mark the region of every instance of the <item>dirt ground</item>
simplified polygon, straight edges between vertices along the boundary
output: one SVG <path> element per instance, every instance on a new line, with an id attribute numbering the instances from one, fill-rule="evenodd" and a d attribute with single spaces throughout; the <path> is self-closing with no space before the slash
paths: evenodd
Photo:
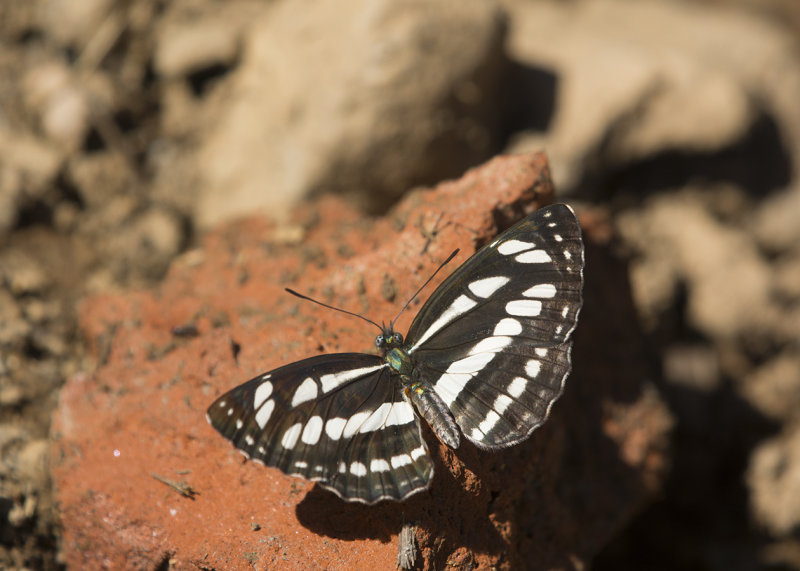
<path id="1" fill-rule="evenodd" d="M 668 403 L 673 420 L 670 473 L 658 499 L 624 526 L 592 562 L 595 569 L 800 569 L 800 151 L 800 5 L 790 0 L 710 0 L 706 2 L 498 2 L 318 2 L 196 1 L 38 0 L 0 5 L 0 569 L 59 569 L 59 513 L 48 468 L 50 422 L 66 379 L 96 367 L 77 322 L 77 308 L 94 294 L 154 288 L 176 258 L 197 246 L 203 233 L 245 215 L 262 214 L 275 222 L 277 241 L 292 245 L 299 241 L 291 213 L 298 203 L 328 193 L 339 193 L 369 216 L 384 214 L 407 190 L 454 177 L 497 154 L 543 148 L 549 155 L 560 198 L 610 221 L 608 242 L 627 267 L 652 370 L 649 382 Z"/>

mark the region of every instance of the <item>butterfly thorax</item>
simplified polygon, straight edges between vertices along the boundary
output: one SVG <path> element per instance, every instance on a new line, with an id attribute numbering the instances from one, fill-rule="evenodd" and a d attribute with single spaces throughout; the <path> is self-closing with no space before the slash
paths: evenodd
<path id="1" fill-rule="evenodd" d="M 393 370 L 395 372 L 403 377 L 412 377 L 414 370 L 414 365 L 410 356 L 403 347 L 397 347 L 390 350 L 384 357 L 385 360 Z"/>

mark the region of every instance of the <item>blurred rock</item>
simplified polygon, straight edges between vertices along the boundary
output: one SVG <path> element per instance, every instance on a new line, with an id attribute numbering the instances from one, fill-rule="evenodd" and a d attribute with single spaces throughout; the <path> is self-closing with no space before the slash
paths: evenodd
<path id="1" fill-rule="evenodd" d="M 28 494 L 23 497 L 21 502 L 15 501 L 8 513 L 7 519 L 9 524 L 13 527 L 21 527 L 30 521 L 36 512 L 38 502 L 34 494 Z"/>
<path id="2" fill-rule="evenodd" d="M 25 132 L 8 129 L 0 123 L 0 235 L 11 230 L 17 222 L 19 211 L 31 202 L 40 199 L 51 188 L 63 160 L 62 153 L 52 145 Z"/>
<path id="3" fill-rule="evenodd" d="M 16 296 L 40 294 L 52 284 L 47 274 L 38 262 L 21 250 L 9 248 L 0 252 L 0 277 L 10 292 Z"/>
<path id="4" fill-rule="evenodd" d="M 800 356 L 794 350 L 786 350 L 758 368 L 746 377 L 742 383 L 741 390 L 751 404 L 767 417 L 783 422 L 794 421 L 800 421 Z"/>
<path id="5" fill-rule="evenodd" d="M 792 250 L 800 254 L 800 183 L 795 186 L 762 202 L 756 212 L 754 228 L 755 234 L 761 245 L 770 252 L 781 252 Z"/>
<path id="6" fill-rule="evenodd" d="M 688 318 L 692 325 L 710 337 L 729 338 L 755 329 L 762 330 L 775 320 L 775 309 L 771 302 L 770 270 L 746 232 L 741 229 L 723 224 L 713 218 L 696 198 L 686 193 L 680 195 L 657 196 L 647 202 L 643 212 L 634 211 L 619 218 L 620 233 L 641 252 L 646 259 L 658 260 L 658 264 L 670 264 L 673 274 L 670 281 L 678 280 L 685 283 L 688 297 Z M 664 305 L 663 296 L 644 292 L 634 294 L 637 300 L 647 301 L 653 299 Z M 635 289 L 651 283 L 641 280 L 632 284 Z M 645 312 L 653 312 L 654 308 L 645 308 Z"/>
<path id="7" fill-rule="evenodd" d="M 53 321 L 63 316 L 61 305 L 56 300 L 44 300 L 37 298 L 28 298 L 20 300 L 20 304 L 26 319 L 33 323 L 40 324 L 47 321 Z"/>
<path id="8" fill-rule="evenodd" d="M 664 377 L 668 382 L 704 392 L 710 392 L 719 388 L 721 382 L 720 367 L 715 351 L 712 347 L 700 345 L 695 346 L 681 345 L 674 345 L 666 349 L 663 358 Z"/>
<path id="9" fill-rule="evenodd" d="M 16 470 L 19 475 L 21 480 L 32 482 L 35 487 L 41 487 L 46 481 L 48 476 L 46 463 L 50 444 L 48 439 L 42 438 L 26 442 L 17 455 L 15 465 Z"/>
<path id="10" fill-rule="evenodd" d="M 69 0 L 45 0 L 39 3 L 39 23 L 44 29 L 45 33 L 65 45 L 82 46 L 90 40 L 110 13 L 115 4 L 114 0 L 83 0 L 76 2 Z"/>
<path id="11" fill-rule="evenodd" d="M 68 151 L 74 151 L 80 148 L 89 129 L 89 106 L 88 95 L 77 83 L 73 77 L 74 72 L 64 62 L 50 62 L 33 68 L 27 72 L 22 82 L 26 102 L 38 120 L 45 135 Z"/>
<path id="12" fill-rule="evenodd" d="M 91 211 L 105 206 L 117 195 L 122 194 L 129 190 L 135 181 L 135 176 L 125 158 L 118 153 L 112 152 L 98 152 L 96 153 L 79 155 L 69 161 L 67 173 L 69 180 L 75 187 L 82 201 L 86 203 L 86 207 Z"/>
<path id="13" fill-rule="evenodd" d="M 23 318 L 21 310 L 13 296 L 4 288 L 0 287 L 0 346 L 7 350 L 12 347 L 17 349 L 21 349 L 31 329 L 30 324 Z"/>
<path id="14" fill-rule="evenodd" d="M 774 266 L 773 290 L 775 295 L 782 300 L 789 303 L 800 301 L 800 247 L 798 247 L 794 253 L 785 256 L 775 261 Z"/>
<path id="15" fill-rule="evenodd" d="M 170 262 L 179 252 L 184 242 L 184 236 L 180 219 L 172 213 L 158 208 L 151 208 L 133 222 L 131 230 L 131 239 L 136 245 L 136 249 L 144 259 L 138 265 L 155 268 L 157 273 L 163 273 Z"/>
<path id="16" fill-rule="evenodd" d="M 0 169 L 0 238 L 9 233 L 17 223 L 19 210 L 23 191 L 19 173 L 11 169 L 3 169 Z"/>
<path id="17" fill-rule="evenodd" d="M 750 492 L 750 502 L 757 522 L 770 532 L 779 535 L 785 535 L 800 527 L 800 423 L 795 423 L 785 429 L 782 435 L 764 442 L 753 453 L 747 475 L 747 482 Z"/>
<path id="18" fill-rule="evenodd" d="M 19 386 L 14 384 L 7 384 L 6 379 L 0 379 L 0 406 L 9 407 L 18 407 L 25 399 L 25 395 Z"/>
<path id="19" fill-rule="evenodd" d="M 33 329 L 32 334 L 30 337 L 31 348 L 36 351 L 40 352 L 41 355 L 48 355 L 62 357 L 66 356 L 67 348 L 67 344 L 61 331 L 52 331 L 45 327 L 38 327 Z"/>
<path id="20" fill-rule="evenodd" d="M 239 30 L 236 22 L 216 15 L 215 17 L 207 17 L 190 22 L 182 21 L 171 21 L 159 29 L 154 57 L 154 64 L 156 72 L 168 78 L 184 77 L 200 70 L 220 66 L 230 66 L 237 56 L 239 47 L 238 35 Z"/>
<path id="21" fill-rule="evenodd" d="M 22 442 L 30 441 L 31 437 L 29 433 L 17 424 L 9 423 L 0 423 L 0 455 L 1 453 L 3 458 L 9 455 L 10 449 L 18 445 Z M 1 463 L 0 463 L 0 469 L 8 468 Z"/>
<path id="22" fill-rule="evenodd" d="M 760 114 L 772 117 L 783 127 L 789 160 L 800 165 L 800 60 L 796 39 L 777 25 L 752 18 L 749 13 L 721 5 L 710 7 L 649 0 L 632 3 L 621 0 L 600 0 L 586 3 L 508 3 L 514 25 L 509 49 L 514 57 L 532 68 L 546 70 L 556 76 L 557 104 L 547 132 L 518 137 L 514 149 L 547 148 L 558 188 L 567 193 L 598 168 L 608 171 L 663 153 L 708 153 L 736 145 Z"/>
<path id="23" fill-rule="evenodd" d="M 289 2 L 276 4 L 260 21 L 252 25 L 235 78 L 226 90 L 223 113 L 197 158 L 204 191 L 196 214 L 204 227 L 228 217 L 260 211 L 280 220 L 295 201 L 313 191 L 336 190 L 354 197 L 368 208 L 383 209 L 409 187 L 455 175 L 491 154 L 499 143 L 497 131 L 502 110 L 496 103 L 506 62 L 502 48 L 505 32 L 503 15 L 495 3 L 472 0 L 457 3 L 381 0 L 377 2 L 324 0 L 316 3 L 312 12 L 305 5 Z"/>

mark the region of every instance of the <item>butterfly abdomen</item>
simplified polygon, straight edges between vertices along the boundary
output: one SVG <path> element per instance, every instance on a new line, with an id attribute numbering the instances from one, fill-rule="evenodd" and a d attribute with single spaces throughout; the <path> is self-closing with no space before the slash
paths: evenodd
<path id="1" fill-rule="evenodd" d="M 436 392 L 426 387 L 424 382 L 417 382 L 417 390 L 410 389 L 405 393 L 420 415 L 429 425 L 433 431 L 441 441 L 451 448 L 456 449 L 460 443 L 460 437 L 459 430 L 448 408 Z"/>

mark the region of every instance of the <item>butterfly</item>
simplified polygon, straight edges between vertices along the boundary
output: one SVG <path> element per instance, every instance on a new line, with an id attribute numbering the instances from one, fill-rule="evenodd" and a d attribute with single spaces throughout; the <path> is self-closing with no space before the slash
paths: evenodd
<path id="1" fill-rule="evenodd" d="M 582 304 L 584 249 L 577 217 L 569 206 L 557 204 L 535 211 L 476 252 L 441 283 L 418 311 L 405 337 L 384 324 L 375 341 L 381 355 L 358 353 L 324 354 L 292 363 L 257 376 L 221 396 L 208 408 L 207 421 L 247 457 L 290 474 L 314 481 L 346 500 L 371 504 L 384 499 L 401 500 L 428 487 L 435 469 L 421 430 L 420 418 L 425 420 L 442 443 L 456 450 L 463 437 L 483 449 L 501 449 L 523 441 L 546 420 L 555 401 L 561 396 L 571 367 L 572 336 Z"/>

